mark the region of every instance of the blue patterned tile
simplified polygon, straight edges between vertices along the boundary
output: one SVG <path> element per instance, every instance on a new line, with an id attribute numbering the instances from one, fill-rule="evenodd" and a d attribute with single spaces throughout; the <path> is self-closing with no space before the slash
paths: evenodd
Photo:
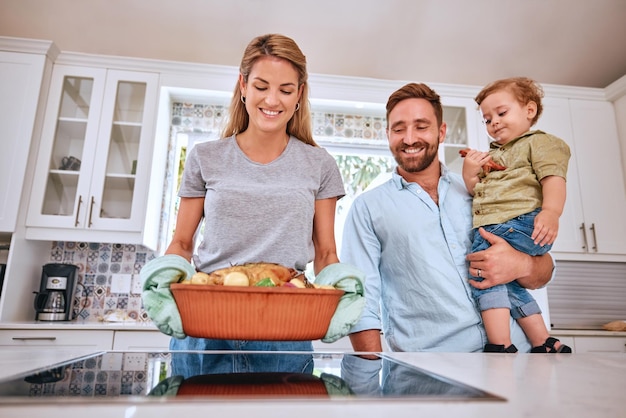
<path id="1" fill-rule="evenodd" d="M 134 383 L 132 389 L 133 395 L 141 395 L 145 393 L 145 384 L 143 383 Z"/>
<path id="2" fill-rule="evenodd" d="M 85 287 L 88 286 L 93 286 L 95 283 L 96 274 L 84 274 L 83 277 L 83 282 L 82 282 Z"/>
<path id="3" fill-rule="evenodd" d="M 132 383 L 134 379 L 134 373 L 131 371 L 122 371 L 122 375 L 120 380 L 122 384 L 128 383 Z"/>
<path id="4" fill-rule="evenodd" d="M 106 263 L 110 262 L 111 258 L 111 252 L 106 250 L 102 250 L 100 251 L 99 252 L 99 261 L 102 263 Z"/>
<path id="5" fill-rule="evenodd" d="M 86 371 L 83 377 L 83 383 L 93 383 L 95 380 L 96 374 L 92 371 Z"/>
<path id="6" fill-rule="evenodd" d="M 116 308 L 118 309 L 125 310 L 128 306 L 128 297 L 118 297 L 117 299 Z"/>
<path id="7" fill-rule="evenodd" d="M 92 263 L 94 263 L 98 261 L 99 251 L 94 251 L 90 250 L 87 254 L 87 262 L 91 264 Z"/>
<path id="8" fill-rule="evenodd" d="M 123 251 L 113 251 L 111 255 L 111 262 L 118 263 L 122 262 L 123 258 Z"/>
<path id="9" fill-rule="evenodd" d="M 100 370 L 96 375 L 96 381 L 99 383 L 107 383 L 108 379 L 108 373 L 105 371 Z"/>
<path id="10" fill-rule="evenodd" d="M 97 384 L 94 386 L 94 390 L 93 392 L 95 396 L 106 396 L 107 394 L 107 385 L 105 384 Z"/>

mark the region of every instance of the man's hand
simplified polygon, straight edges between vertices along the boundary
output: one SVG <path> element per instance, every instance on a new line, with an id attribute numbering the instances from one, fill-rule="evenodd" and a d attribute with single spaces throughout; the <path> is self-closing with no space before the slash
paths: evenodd
<path id="1" fill-rule="evenodd" d="M 465 258 L 470 262 L 470 272 L 472 276 L 479 276 L 483 278 L 483 282 L 479 282 L 472 280 L 469 281 L 471 285 L 479 289 L 485 289 L 498 285 L 508 283 L 517 279 L 531 274 L 533 270 L 533 264 L 532 257 L 516 250 L 507 243 L 504 239 L 479 228 L 479 232 L 483 238 L 487 240 L 491 245 L 488 249 L 471 254 Z"/>

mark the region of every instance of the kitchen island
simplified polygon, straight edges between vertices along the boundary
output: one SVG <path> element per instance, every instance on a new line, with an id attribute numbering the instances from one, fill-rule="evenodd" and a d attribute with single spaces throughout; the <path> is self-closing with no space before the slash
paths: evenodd
<path id="1" fill-rule="evenodd" d="M 344 417 L 350 415 L 361 417 L 405 417 L 428 416 L 481 417 L 561 417 L 626 417 L 626 354 L 567 354 L 551 355 L 529 354 L 435 353 L 384 353 L 383 356 L 414 366 L 419 369 L 491 394 L 497 398 L 460 400 L 433 399 L 403 400 L 336 398 L 322 400 L 318 398 L 240 400 L 224 399 L 188 399 L 160 397 L 150 399 L 135 397 L 124 400 L 94 399 L 79 402 L 66 398 L 52 398 L 48 401 L 13 403 L 0 400 L 0 414 L 3 418 L 29 416 L 45 413 L 48 418 L 63 417 L 116 418 L 148 417 L 152 418 L 180 416 L 191 417 L 221 416 L 236 417 Z M 85 352 L 3 350 L 0 359 L 0 379 L 86 355 Z"/>

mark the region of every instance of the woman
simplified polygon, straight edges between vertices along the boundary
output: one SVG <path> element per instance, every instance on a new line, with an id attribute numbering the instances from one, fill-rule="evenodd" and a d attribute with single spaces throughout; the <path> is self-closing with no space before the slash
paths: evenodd
<path id="1" fill-rule="evenodd" d="M 277 34 L 268 34 L 253 39 L 244 52 L 229 112 L 229 119 L 221 140 L 198 144 L 189 152 L 179 193 L 181 198 L 175 232 L 165 254 L 176 254 L 193 261 L 196 269 L 208 273 L 217 269 L 250 262 L 273 262 L 302 271 L 311 260 L 316 273 L 328 265 L 338 262 L 334 234 L 334 218 L 337 199 L 344 195 L 343 181 L 334 159 L 313 141 L 308 93 L 306 59 L 293 39 Z M 312 351 L 311 341 L 281 342 L 208 340 L 188 337 L 184 339 L 172 339 L 171 350 L 231 350 Z M 205 225 L 201 244 L 194 255 L 194 237 L 203 217 Z M 305 355 L 301 364 L 288 367 L 292 372 L 312 367 L 311 356 Z M 235 371 L 240 366 L 249 371 L 254 359 L 248 358 L 234 364 Z M 197 364 L 192 367 L 197 371 L 215 370 L 214 365 Z M 202 355 L 196 359 L 202 364 Z"/>

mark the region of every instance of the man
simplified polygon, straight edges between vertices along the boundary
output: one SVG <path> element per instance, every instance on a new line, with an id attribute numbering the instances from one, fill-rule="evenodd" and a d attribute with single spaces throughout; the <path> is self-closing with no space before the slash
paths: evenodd
<path id="1" fill-rule="evenodd" d="M 471 294 L 471 285 L 482 288 L 517 280 L 524 287 L 533 289 L 545 285 L 551 278 L 554 263 L 549 255 L 533 257 L 516 251 L 502 239 L 483 231 L 483 236 L 493 245 L 488 249 L 468 256 L 472 224 L 471 199 L 461 176 L 450 172 L 438 160 L 438 146 L 445 140 L 446 126 L 439 96 L 426 85 L 410 83 L 393 93 L 387 102 L 387 133 L 390 149 L 397 162 L 397 167 L 389 181 L 355 199 L 345 223 L 341 256 L 342 261 L 356 266 L 365 272 L 365 291 L 367 302 L 361 319 L 351 330 L 350 338 L 355 352 L 382 352 L 380 332 L 381 326 L 389 348 L 393 351 L 433 351 L 466 352 L 482 351 L 487 341 L 479 313 Z M 512 339 L 520 351 L 529 351 L 530 345 L 515 321 L 511 321 Z M 468 282 L 468 268 L 474 276 L 485 278 L 482 282 Z"/>

